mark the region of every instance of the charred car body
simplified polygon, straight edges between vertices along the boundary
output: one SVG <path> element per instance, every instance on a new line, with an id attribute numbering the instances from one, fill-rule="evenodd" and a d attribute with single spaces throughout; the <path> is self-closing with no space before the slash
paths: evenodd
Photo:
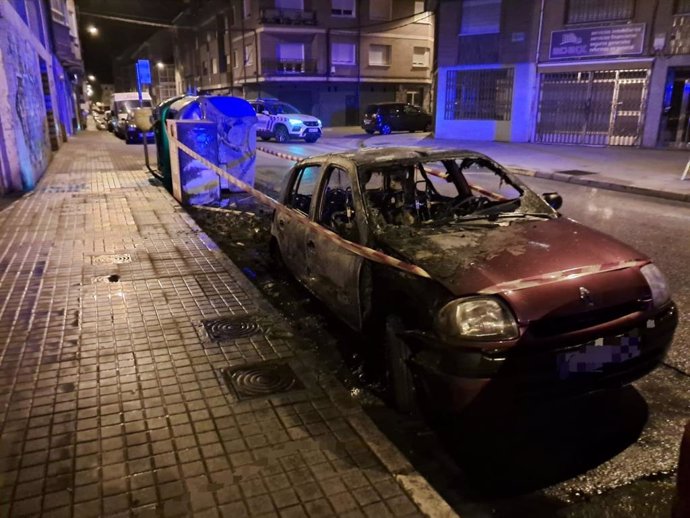
<path id="1" fill-rule="evenodd" d="M 430 278 L 414 275 L 368 260 L 339 246 L 290 211 L 276 211 L 272 226 L 272 245 L 292 274 L 352 328 L 370 333 L 380 329 L 390 389 L 398 407 L 408 411 L 420 391 L 444 409 L 459 410 L 499 385 L 517 394 L 578 393 L 629 383 L 657 367 L 671 343 L 678 316 L 662 274 L 646 256 L 611 238 L 559 215 L 560 198 L 554 193 L 539 196 L 489 158 L 476 152 L 419 148 L 370 148 L 352 152 L 314 157 L 300 161 L 286 178 L 281 203 L 344 238 L 425 269 Z"/>

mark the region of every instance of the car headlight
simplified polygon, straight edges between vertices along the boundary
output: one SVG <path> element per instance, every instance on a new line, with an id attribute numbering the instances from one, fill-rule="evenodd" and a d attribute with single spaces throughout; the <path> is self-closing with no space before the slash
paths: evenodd
<path id="1" fill-rule="evenodd" d="M 650 263 L 640 268 L 640 271 L 649 285 L 652 295 L 654 305 L 658 307 L 662 305 L 670 300 L 670 293 L 667 281 L 663 274 L 655 264 Z"/>
<path id="2" fill-rule="evenodd" d="M 128 125 L 129 129 L 137 129 L 137 126 L 134 124 L 131 123 Z"/>
<path id="3" fill-rule="evenodd" d="M 322 127 L 322 123 L 320 119 L 317 119 L 317 123 L 319 127 Z"/>
<path id="4" fill-rule="evenodd" d="M 297 126 L 302 124 L 302 121 L 297 119 L 289 119 L 289 123 L 292 125 Z"/>
<path id="5" fill-rule="evenodd" d="M 507 306 L 497 299 L 488 297 L 472 297 L 468 298 L 455 300 L 445 305 L 440 311 L 436 322 L 437 330 L 444 334 L 461 338 L 473 340 L 508 340 L 517 338 L 519 334 L 516 320 Z"/>

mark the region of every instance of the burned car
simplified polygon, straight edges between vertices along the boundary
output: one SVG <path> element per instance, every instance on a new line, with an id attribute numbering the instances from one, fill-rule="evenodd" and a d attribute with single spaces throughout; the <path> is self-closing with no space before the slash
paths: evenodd
<path id="1" fill-rule="evenodd" d="M 401 148 L 371 148 L 307 158 L 296 164 L 286 179 L 280 201 L 292 211 L 276 210 L 271 229 L 271 247 L 294 277 L 353 329 L 370 334 L 380 333 L 381 352 L 393 401 L 402 410 L 410 410 L 420 394 L 449 411 L 461 410 L 480 395 L 501 387 L 516 395 L 577 394 L 632 382 L 657 367 L 671 343 L 678 317 L 663 275 L 648 257 L 617 240 L 563 217 L 557 211 L 562 200 L 555 192 L 539 196 L 489 157 L 472 151 Z M 333 242 L 322 227 L 348 240 L 422 269 L 427 275 L 416 275 L 364 257 Z"/>

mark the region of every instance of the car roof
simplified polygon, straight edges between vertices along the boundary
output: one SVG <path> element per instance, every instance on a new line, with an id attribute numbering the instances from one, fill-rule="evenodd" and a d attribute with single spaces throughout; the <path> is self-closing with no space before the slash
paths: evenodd
<path id="1" fill-rule="evenodd" d="M 328 161 L 329 158 L 339 157 L 350 161 L 357 167 L 373 165 L 382 167 L 408 162 L 415 162 L 421 159 L 425 161 L 441 160 L 455 158 L 480 158 L 495 163 L 492 159 L 481 153 L 472 150 L 449 148 L 435 148 L 419 146 L 413 146 L 382 147 L 372 147 L 360 148 L 354 151 L 318 155 L 304 160 Z"/>

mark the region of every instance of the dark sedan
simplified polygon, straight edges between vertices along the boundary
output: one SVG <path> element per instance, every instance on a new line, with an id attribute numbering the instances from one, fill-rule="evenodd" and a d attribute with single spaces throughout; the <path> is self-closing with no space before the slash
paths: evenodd
<path id="1" fill-rule="evenodd" d="M 272 226 L 272 245 L 292 274 L 331 310 L 354 329 L 379 335 L 391 394 L 400 410 L 412 409 L 420 393 L 445 410 L 461 410 L 480 395 L 494 394 L 498 386 L 514 395 L 577 394 L 630 383 L 658 366 L 672 341 L 678 318 L 664 276 L 648 257 L 615 239 L 559 215 L 560 198 L 555 192 L 539 196 L 491 159 L 476 152 L 419 148 L 369 148 L 353 152 L 312 157 L 299 162 L 290 172 L 281 200 L 293 211 L 277 210 Z M 324 227 L 343 238 L 424 270 L 424 276 L 366 259 L 329 239 L 319 228 Z"/>
<path id="2" fill-rule="evenodd" d="M 432 119 L 431 115 L 423 111 L 421 108 L 408 104 L 396 102 L 383 102 L 385 103 L 371 104 L 366 107 L 361 127 L 368 133 L 372 134 L 378 131 L 382 134 L 389 134 L 393 131 L 431 131 Z"/>

